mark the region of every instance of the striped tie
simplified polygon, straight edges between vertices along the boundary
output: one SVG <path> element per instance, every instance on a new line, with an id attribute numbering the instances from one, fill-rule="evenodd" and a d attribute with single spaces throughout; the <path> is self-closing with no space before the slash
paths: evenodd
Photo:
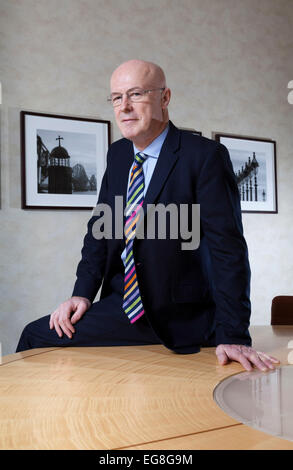
<path id="1" fill-rule="evenodd" d="M 124 287 L 123 308 L 131 323 L 133 323 L 144 314 L 144 310 L 138 285 L 135 265 L 133 253 L 133 243 L 135 235 L 136 226 L 139 216 L 137 212 L 141 207 L 143 203 L 144 183 L 144 175 L 142 166 L 148 155 L 139 152 L 135 157 L 129 184 L 126 209 L 126 220 L 124 229 L 126 240 L 126 255 L 125 268 Z"/>

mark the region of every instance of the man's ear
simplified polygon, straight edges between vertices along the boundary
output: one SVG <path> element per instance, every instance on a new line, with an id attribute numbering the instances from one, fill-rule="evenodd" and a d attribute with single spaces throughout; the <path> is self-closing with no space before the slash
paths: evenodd
<path id="1" fill-rule="evenodd" d="M 163 91 L 162 96 L 162 108 L 165 109 L 166 109 L 170 101 L 171 95 L 171 90 L 168 88 L 167 88 Z"/>

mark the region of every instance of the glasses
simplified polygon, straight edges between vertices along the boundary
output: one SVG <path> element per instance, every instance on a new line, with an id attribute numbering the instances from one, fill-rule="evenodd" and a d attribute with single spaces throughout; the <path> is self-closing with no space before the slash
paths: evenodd
<path id="1" fill-rule="evenodd" d="M 121 105 L 123 99 L 123 95 L 126 95 L 127 99 L 131 101 L 132 102 L 138 102 L 142 101 L 145 95 L 153 91 L 161 91 L 161 92 L 165 90 L 165 87 L 161 88 L 157 88 L 151 89 L 146 90 L 138 88 L 134 88 L 129 90 L 125 93 L 112 93 L 106 100 L 114 106 L 112 107 L 116 107 Z"/>

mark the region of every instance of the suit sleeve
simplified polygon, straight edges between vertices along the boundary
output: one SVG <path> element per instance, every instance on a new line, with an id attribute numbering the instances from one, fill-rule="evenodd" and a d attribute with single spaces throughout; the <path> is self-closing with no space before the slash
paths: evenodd
<path id="1" fill-rule="evenodd" d="M 243 234 L 239 193 L 228 150 L 221 144 L 217 143 L 216 149 L 208 154 L 200 171 L 198 183 L 198 200 L 200 205 L 201 221 L 201 226 L 207 241 L 211 259 L 212 271 L 213 293 L 216 306 L 215 324 L 216 344 L 240 344 L 251 345 L 251 340 L 248 330 L 251 310 L 250 301 L 250 271 L 247 246 Z"/>
<path id="2" fill-rule="evenodd" d="M 102 215 L 93 215 L 90 219 L 87 225 L 87 232 L 84 238 L 83 247 L 81 251 L 82 256 L 77 268 L 76 274 L 77 278 L 73 290 L 72 296 L 80 296 L 88 298 L 92 303 L 100 287 L 103 280 L 107 253 L 107 247 L 105 238 L 97 239 L 93 236 L 93 225 Z M 108 200 L 108 164 L 106 171 L 103 177 L 101 187 L 97 204 L 106 204 Z M 109 159 L 109 151 L 108 153 L 108 161 Z"/>

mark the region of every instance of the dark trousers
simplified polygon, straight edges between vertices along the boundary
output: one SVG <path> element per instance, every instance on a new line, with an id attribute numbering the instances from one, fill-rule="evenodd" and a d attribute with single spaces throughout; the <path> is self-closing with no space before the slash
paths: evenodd
<path id="1" fill-rule="evenodd" d="M 17 352 L 35 348 L 56 347 L 61 347 L 104 346 L 138 345 L 157 344 L 161 343 L 151 327 L 145 315 L 138 319 L 135 323 L 131 324 L 126 314 L 122 309 L 122 297 L 121 293 L 116 292 L 93 304 L 80 320 L 74 325 L 75 331 L 70 340 L 65 334 L 60 338 L 54 329 L 50 331 L 49 324 L 50 314 L 28 324 L 24 329 L 21 335 L 16 351 Z"/>

